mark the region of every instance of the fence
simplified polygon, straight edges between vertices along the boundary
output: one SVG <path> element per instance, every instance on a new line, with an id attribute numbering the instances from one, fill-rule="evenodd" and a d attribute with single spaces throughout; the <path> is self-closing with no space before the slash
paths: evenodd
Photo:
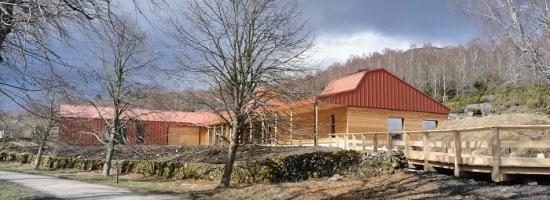
<path id="1" fill-rule="evenodd" d="M 327 138 L 318 140 L 320 145 L 359 150 L 370 150 L 374 151 L 392 149 L 399 149 L 403 150 L 410 164 L 414 165 L 423 166 L 425 171 L 433 171 L 434 167 L 452 169 L 455 176 L 461 176 L 463 171 L 490 173 L 493 181 L 498 182 L 505 180 L 509 174 L 550 174 L 550 159 L 545 157 L 550 156 L 550 125 L 519 125 L 517 126 L 504 126 L 469 128 L 452 130 L 413 131 L 391 132 L 345 133 L 332 134 Z"/>

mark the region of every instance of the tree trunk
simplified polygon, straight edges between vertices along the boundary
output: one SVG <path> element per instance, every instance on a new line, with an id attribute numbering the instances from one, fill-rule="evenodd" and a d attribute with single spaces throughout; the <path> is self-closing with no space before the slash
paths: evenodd
<path id="1" fill-rule="evenodd" d="M 234 125 L 232 129 L 233 129 L 234 133 L 231 138 L 231 142 L 229 146 L 226 161 L 224 168 L 224 171 L 221 179 L 220 186 L 221 187 L 227 187 L 230 185 L 231 177 L 234 165 L 236 154 L 238 147 L 239 143 L 238 142 L 239 135 L 242 133 L 238 132 L 237 125 Z"/>
<path id="2" fill-rule="evenodd" d="M 38 151 L 35 158 L 34 165 L 34 169 L 37 170 L 39 169 L 42 159 L 43 152 L 45 147 L 45 142 L 42 142 L 39 147 Z"/>
<path id="3" fill-rule="evenodd" d="M 114 138 L 110 138 L 108 143 L 107 146 L 107 152 L 103 168 L 103 175 L 105 176 L 109 176 L 110 174 L 110 170 L 112 158 L 113 153 L 114 149 Z"/>

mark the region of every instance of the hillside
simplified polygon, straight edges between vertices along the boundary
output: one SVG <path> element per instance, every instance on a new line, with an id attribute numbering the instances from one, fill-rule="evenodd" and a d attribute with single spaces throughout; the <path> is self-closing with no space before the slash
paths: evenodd
<path id="1" fill-rule="evenodd" d="M 493 112 L 498 113 L 537 112 L 550 113 L 550 85 L 546 84 L 545 78 L 534 69 L 522 66 L 515 58 L 520 55 L 512 48 L 509 40 L 503 40 L 492 42 L 484 42 L 475 40 L 467 44 L 440 48 L 427 44 L 422 47 L 404 51 L 387 49 L 380 53 L 360 56 L 353 56 L 344 63 L 336 63 L 323 70 L 312 75 L 295 81 L 297 93 L 306 93 L 312 95 L 318 94 L 330 80 L 367 68 L 376 68 L 383 67 L 434 98 L 446 104 L 455 112 L 463 112 L 465 107 L 470 104 L 485 103 L 493 104 Z"/>
<path id="2" fill-rule="evenodd" d="M 477 127 L 484 127 L 502 125 L 546 125 L 550 124 L 550 116 L 542 114 L 521 114 L 517 113 L 515 114 L 511 114 L 493 115 L 482 117 L 469 117 L 462 119 L 454 120 L 450 120 L 440 125 L 438 129 L 457 129 Z"/>

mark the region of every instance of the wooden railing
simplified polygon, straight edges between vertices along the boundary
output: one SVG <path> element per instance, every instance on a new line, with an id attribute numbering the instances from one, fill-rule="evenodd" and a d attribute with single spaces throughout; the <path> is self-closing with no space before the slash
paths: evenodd
<path id="1" fill-rule="evenodd" d="M 403 150 L 410 164 L 415 165 L 423 165 L 424 171 L 432 171 L 435 167 L 453 169 L 455 176 L 460 176 L 463 171 L 491 173 L 492 181 L 499 182 L 505 180 L 508 174 L 550 174 L 550 159 L 546 158 L 550 152 L 550 125 L 519 125 L 517 126 L 505 126 L 483 127 L 447 130 L 415 131 L 385 132 L 347 133 L 330 134 L 328 140 L 319 142 L 323 146 L 339 147 L 345 149 L 380 151 L 378 150 L 399 149 Z"/>

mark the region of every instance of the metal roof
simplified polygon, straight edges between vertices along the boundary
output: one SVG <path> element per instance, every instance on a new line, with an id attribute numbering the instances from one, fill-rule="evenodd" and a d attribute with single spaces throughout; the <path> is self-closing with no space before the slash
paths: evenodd
<path id="1" fill-rule="evenodd" d="M 383 68 L 357 72 L 331 81 L 323 91 L 316 99 L 329 103 L 352 106 L 378 108 L 397 110 L 446 114 L 450 112 L 449 108 L 435 99 L 427 95 Z"/>
<path id="2" fill-rule="evenodd" d="M 143 121 L 151 121 L 174 122 L 198 124 L 204 124 L 217 118 L 219 116 L 214 113 L 208 112 L 191 112 L 169 111 L 159 110 L 137 109 L 129 109 L 123 114 L 122 118 L 134 118 Z M 98 107 L 83 105 L 69 105 L 65 104 L 60 106 L 60 116 L 67 118 L 75 118 L 98 119 L 110 119 L 113 114 L 114 110 L 112 107 Z"/>

